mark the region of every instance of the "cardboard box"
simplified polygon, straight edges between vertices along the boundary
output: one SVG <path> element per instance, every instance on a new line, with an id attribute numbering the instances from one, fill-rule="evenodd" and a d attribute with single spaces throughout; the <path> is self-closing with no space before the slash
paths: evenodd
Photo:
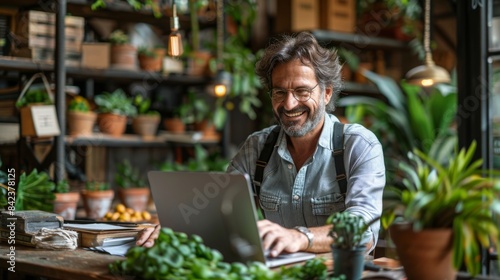
<path id="1" fill-rule="evenodd" d="M 334 31 L 350 33 L 354 33 L 356 24 L 356 4 L 355 0 L 321 0 L 320 7 L 320 19 L 321 17 L 320 24 L 321 29 L 324 29 Z"/>
<path id="2" fill-rule="evenodd" d="M 318 29 L 320 27 L 319 23 L 319 0 L 278 0 L 277 4 L 276 23 L 276 32 L 293 32 Z"/>
<path id="3" fill-rule="evenodd" d="M 109 68 L 110 64 L 110 43 L 82 43 L 82 52 L 81 67 L 90 68 L 105 69 Z"/>

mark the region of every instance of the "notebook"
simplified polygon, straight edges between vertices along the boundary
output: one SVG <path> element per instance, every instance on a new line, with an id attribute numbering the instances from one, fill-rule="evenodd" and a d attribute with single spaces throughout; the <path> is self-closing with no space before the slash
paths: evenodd
<path id="1" fill-rule="evenodd" d="M 164 227 L 168 227 L 178 232 L 184 232 L 188 234 L 196 234 L 202 237 L 206 245 L 221 252 L 226 262 L 237 262 L 258 261 L 272 267 L 303 261 L 314 258 L 315 254 L 303 252 L 284 254 L 274 258 L 266 257 L 263 248 L 256 223 L 257 217 L 250 181 L 248 175 L 240 174 L 232 174 L 217 172 L 177 172 L 149 171 L 148 176 L 152 197 L 155 203 L 160 224 Z"/>

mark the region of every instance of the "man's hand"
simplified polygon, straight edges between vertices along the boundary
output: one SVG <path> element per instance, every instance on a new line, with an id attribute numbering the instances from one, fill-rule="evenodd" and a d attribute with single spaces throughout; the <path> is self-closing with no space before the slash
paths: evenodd
<path id="1" fill-rule="evenodd" d="M 291 253 L 300 251 L 304 251 L 307 249 L 309 241 L 305 235 L 294 229 L 288 229 L 281 226 L 277 224 L 273 223 L 268 220 L 262 220 L 257 223 L 261 239 L 263 240 L 263 246 L 265 250 L 270 250 L 270 256 L 275 257 L 284 252 Z"/>
<path id="2" fill-rule="evenodd" d="M 136 245 L 145 247 L 149 248 L 153 246 L 156 239 L 158 238 L 161 227 L 159 224 L 154 227 L 148 227 L 139 232 L 137 236 Z"/>

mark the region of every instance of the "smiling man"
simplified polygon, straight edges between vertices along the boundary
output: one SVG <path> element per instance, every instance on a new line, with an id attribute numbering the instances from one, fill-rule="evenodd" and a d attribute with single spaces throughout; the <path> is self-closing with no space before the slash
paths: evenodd
<path id="1" fill-rule="evenodd" d="M 358 124 L 341 125 L 338 119 L 333 115 L 335 101 L 341 89 L 340 65 L 335 51 L 321 47 L 311 33 L 303 32 L 292 36 L 283 36 L 267 47 L 256 69 L 263 85 L 268 91 L 276 119 L 278 124 L 254 133 L 248 137 L 230 163 L 227 171 L 233 173 L 247 173 L 251 177 L 258 207 L 262 210 L 265 219 L 258 222 L 259 231 L 265 248 L 273 257 L 285 252 L 307 251 L 317 253 L 331 251 L 332 239 L 327 236 L 329 227 L 325 225 L 327 218 L 334 212 L 345 211 L 361 217 L 367 222 L 379 217 L 382 211 L 382 195 L 385 184 L 385 171 L 382 147 L 373 133 Z M 137 240 L 138 245 L 152 247 L 160 231 L 158 227 L 143 230 Z M 364 234 L 368 252 L 373 249 L 377 241 L 380 224 L 376 221 Z"/>
<path id="2" fill-rule="evenodd" d="M 303 32 L 294 36 L 284 35 L 268 46 L 256 69 L 263 85 L 268 91 L 274 114 L 278 124 L 254 133 L 248 137 L 230 164 L 228 172 L 248 173 L 253 181 L 258 204 L 266 218 L 258 223 L 264 246 L 274 256 L 286 252 L 308 251 L 318 253 L 331 251 L 332 239 L 327 236 L 329 226 L 325 225 L 326 220 L 333 212 L 344 211 L 360 216 L 367 222 L 379 217 L 382 211 L 382 195 L 385 184 L 385 171 L 382 147 L 374 134 L 359 124 L 350 124 L 334 129 L 339 121 L 332 113 L 335 108 L 335 102 L 341 89 L 340 65 L 335 51 L 321 47 L 311 33 Z M 368 252 L 376 245 L 380 225 L 377 221 L 364 234 Z M 272 143 L 269 151 L 264 152 L 266 142 Z M 341 138 L 339 146 L 335 148 L 335 137 Z M 273 132 L 276 140 L 267 140 Z M 261 152 L 270 154 L 262 160 Z M 256 172 L 256 168 L 260 165 L 262 170 Z M 340 160 L 335 156 L 340 154 Z"/>

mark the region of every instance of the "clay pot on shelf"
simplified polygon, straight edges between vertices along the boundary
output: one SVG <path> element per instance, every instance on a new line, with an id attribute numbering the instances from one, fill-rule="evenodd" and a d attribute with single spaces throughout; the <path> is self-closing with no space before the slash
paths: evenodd
<path id="1" fill-rule="evenodd" d="M 119 137 L 123 135 L 125 131 L 127 122 L 127 117 L 123 115 L 120 115 L 108 113 L 102 113 L 98 115 L 98 121 L 97 121 L 99 129 L 102 133 L 110 135 L 114 137 Z"/>
<path id="2" fill-rule="evenodd" d="M 132 128 L 134 132 L 135 133 L 145 138 L 151 138 L 155 136 L 161 119 L 159 115 L 138 115 L 132 119 Z"/>
<path id="3" fill-rule="evenodd" d="M 114 68 L 133 70 L 137 70 L 137 50 L 134 46 L 127 44 L 122 44 L 118 45 L 111 45 L 111 67 Z"/>
<path id="4" fill-rule="evenodd" d="M 164 119 L 163 123 L 166 130 L 172 133 L 175 133 L 180 134 L 185 132 L 186 128 L 186 126 L 184 122 L 179 118 L 166 118 L 168 119 Z"/>
<path id="5" fill-rule="evenodd" d="M 93 112 L 74 112 L 68 111 L 67 115 L 68 135 L 75 136 L 85 136 L 92 135 L 93 128 L 97 118 L 97 114 Z"/>

